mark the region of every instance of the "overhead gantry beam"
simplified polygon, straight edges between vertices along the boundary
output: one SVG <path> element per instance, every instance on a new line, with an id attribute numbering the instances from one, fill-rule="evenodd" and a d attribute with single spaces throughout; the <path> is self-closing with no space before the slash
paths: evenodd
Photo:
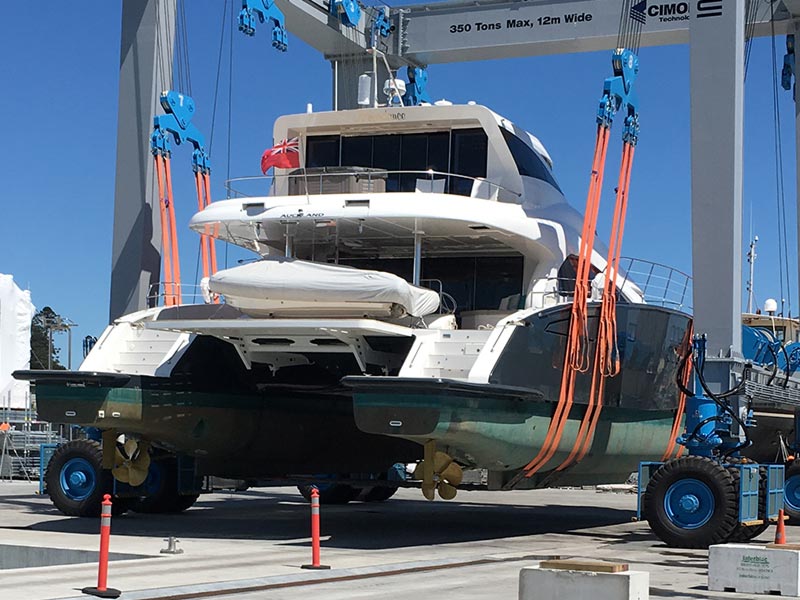
<path id="1" fill-rule="evenodd" d="M 402 38 L 400 51 L 404 58 L 425 64 L 596 51 L 616 48 L 622 1 L 597 0 L 528 2 L 478 0 L 406 6 L 395 10 L 398 20 L 398 32 Z M 642 24 L 641 46 L 653 46 L 688 43 L 691 23 L 699 19 L 716 16 L 728 0 L 691 0 L 667 2 L 651 1 L 644 3 L 634 2 L 631 12 Z M 771 35 L 769 4 L 764 1 L 754 25 L 754 36 Z M 781 1 L 776 8 L 777 33 L 789 32 L 790 13 Z"/>
<path id="2" fill-rule="evenodd" d="M 459 0 L 390 8 L 390 20 L 395 27 L 387 42 L 386 54 L 392 68 L 407 64 L 418 65 L 616 49 L 622 0 L 550 0 L 531 2 L 500 0 Z M 347 27 L 329 13 L 328 3 L 321 0 L 276 0 L 276 4 L 284 12 L 288 29 L 329 59 L 363 53 L 369 45 L 370 15 L 364 11 L 357 28 Z M 669 2 L 652 0 L 644 3 L 633 3 L 635 16 L 643 21 L 641 46 L 653 46 L 689 43 L 690 25 L 694 18 L 713 17 L 727 0 L 686 0 Z M 800 13 L 799 0 L 777 0 L 775 7 L 776 33 L 783 34 L 793 31 L 792 16 Z M 753 30 L 755 36 L 771 35 L 769 0 L 765 0 L 760 6 Z"/>

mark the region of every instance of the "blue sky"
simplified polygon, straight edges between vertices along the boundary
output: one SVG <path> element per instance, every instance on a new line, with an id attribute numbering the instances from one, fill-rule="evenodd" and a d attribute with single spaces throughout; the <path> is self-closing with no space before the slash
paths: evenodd
<path id="1" fill-rule="evenodd" d="M 23 2 L 0 2 L 0 112 L 3 116 L 3 142 L 0 146 L 0 201 L 4 234 L 0 238 L 0 272 L 12 274 L 19 285 L 30 289 L 36 307 L 51 306 L 80 325 L 74 330 L 73 367 L 77 367 L 83 335 L 99 335 L 107 323 L 110 274 L 117 117 L 120 16 L 119 2 L 85 0 L 75 3 L 51 3 L 35 13 Z M 471 100 L 486 105 L 541 138 L 554 160 L 556 175 L 571 204 L 583 209 L 594 140 L 594 114 L 604 78 L 611 74 L 609 52 L 430 66 L 429 86 L 432 96 L 459 103 Z M 689 148 L 689 63 L 687 46 L 642 49 L 639 82 L 642 133 L 635 160 L 623 254 L 665 263 L 687 272 L 691 271 Z M 282 55 L 271 48 L 268 27 L 261 26 L 255 38 L 233 35 L 233 70 L 230 76 L 224 59 L 214 138 L 212 184 L 213 199 L 222 199 L 229 160 L 231 176 L 257 175 L 260 153 L 271 144 L 272 123 L 279 115 L 304 111 L 308 101 L 318 110 L 330 109 L 330 66 L 318 53 L 290 34 L 290 51 Z M 745 245 L 751 225 L 760 238 L 755 289 L 760 304 L 768 297 L 779 297 L 776 191 L 770 40 L 761 37 L 754 42 L 746 86 L 745 165 Z M 222 0 L 191 0 L 187 14 L 193 94 L 197 104 L 196 125 L 209 135 L 223 4 Z M 174 151 L 173 163 L 184 281 L 189 282 L 196 271 L 199 241 L 185 225 L 196 208 L 188 147 Z M 795 163 L 793 109 L 790 93 L 780 90 L 793 314 L 798 313 L 795 231 Z M 619 157 L 620 135 L 618 126 L 613 133 L 599 231 L 608 236 Z M 231 127 L 228 131 L 228 82 L 232 83 Z M 230 248 L 228 265 L 245 255 Z M 784 41 L 778 40 L 778 62 L 782 61 Z M 219 245 L 220 264 L 225 265 L 226 249 Z M 66 360 L 66 335 L 61 356 Z M 227 158 L 228 134 L 232 152 Z"/>

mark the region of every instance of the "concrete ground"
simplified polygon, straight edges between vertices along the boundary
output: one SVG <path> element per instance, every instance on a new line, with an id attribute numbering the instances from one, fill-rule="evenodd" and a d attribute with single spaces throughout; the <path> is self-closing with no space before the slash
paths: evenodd
<path id="1" fill-rule="evenodd" d="M 322 506 L 322 562 L 333 567 L 328 571 L 307 571 L 299 568 L 310 561 L 309 508 L 293 488 L 263 488 L 242 493 L 205 495 L 185 514 L 165 516 L 130 513 L 113 519 L 111 551 L 127 555 L 109 565 L 109 586 L 123 590 L 122 599 L 191 598 L 213 597 L 237 600 L 306 598 L 309 592 L 329 600 L 341 598 L 487 598 L 516 599 L 519 569 L 553 556 L 611 560 L 629 563 L 631 569 L 649 571 L 652 598 L 747 598 L 744 594 L 708 592 L 706 588 L 707 552 L 667 548 L 651 534 L 646 524 L 634 522 L 636 497 L 630 494 L 598 493 L 592 490 L 545 490 L 505 492 L 461 492 L 455 501 L 424 502 L 418 490 L 402 490 L 387 503 Z M 18 546 L 97 551 L 99 520 L 63 517 L 46 498 L 35 495 L 36 485 L 0 482 L 0 556 Z M 32 600 L 81 597 L 80 588 L 96 585 L 96 564 L 77 564 L 0 570 L 3 598 Z M 183 555 L 160 555 L 167 536 L 177 536 Z M 772 529 L 755 542 L 771 542 Z"/>

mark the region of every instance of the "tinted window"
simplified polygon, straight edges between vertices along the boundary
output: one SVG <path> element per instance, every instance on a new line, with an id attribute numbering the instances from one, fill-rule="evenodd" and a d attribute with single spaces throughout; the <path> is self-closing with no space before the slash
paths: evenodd
<path id="1" fill-rule="evenodd" d="M 348 166 L 373 167 L 373 142 L 372 137 L 342 137 L 341 142 L 341 166 L 347 167 Z"/>
<path id="2" fill-rule="evenodd" d="M 486 133 L 481 129 L 466 129 L 462 130 L 453 130 L 451 138 L 451 172 L 470 177 L 486 177 L 487 148 L 488 144 Z M 470 195 L 473 183 L 472 179 L 458 178 L 452 178 L 450 185 L 450 192 L 462 195 Z"/>
<path id="3" fill-rule="evenodd" d="M 400 157 L 401 135 L 373 136 L 373 167 L 390 171 L 400 171 Z M 389 192 L 395 192 L 399 190 L 399 175 L 395 173 L 387 175 L 386 190 Z"/>
<path id="4" fill-rule="evenodd" d="M 440 133 L 433 133 L 428 135 L 428 154 L 427 158 L 426 169 L 430 169 L 438 172 L 442 172 L 446 173 L 450 171 L 449 164 L 449 155 L 450 135 L 447 131 Z"/>
<path id="5" fill-rule="evenodd" d="M 501 127 L 501 131 L 506 141 L 513 158 L 519 171 L 520 175 L 527 176 L 542 180 L 547 182 L 560 191 L 561 191 L 550 170 L 544 160 L 524 142 L 512 133 Z"/>
<path id="6" fill-rule="evenodd" d="M 308 168 L 337 166 L 348 167 L 370 167 L 395 172 L 387 175 L 386 191 L 415 191 L 417 179 L 428 176 L 418 173 L 397 174 L 398 170 L 422 172 L 430 170 L 442 173 L 457 173 L 468 178 L 449 177 L 445 189 L 450 193 L 470 195 L 473 183 L 472 177 L 486 177 L 487 137 L 482 129 L 475 128 L 433 133 L 368 136 L 310 136 L 306 142 L 306 163 Z"/>
<path id="7" fill-rule="evenodd" d="M 339 166 L 340 162 L 339 157 L 339 151 L 340 137 L 335 136 L 317 136 L 307 138 L 306 145 L 306 167 L 310 168 L 314 167 Z"/>
<path id="8" fill-rule="evenodd" d="M 401 175 L 400 190 L 406 192 L 414 192 L 417 179 L 424 177 L 421 173 L 414 173 L 411 171 L 425 171 L 428 167 L 427 161 L 428 143 L 428 138 L 427 134 L 411 134 L 402 136 L 401 157 L 401 170 L 409 172 Z"/>

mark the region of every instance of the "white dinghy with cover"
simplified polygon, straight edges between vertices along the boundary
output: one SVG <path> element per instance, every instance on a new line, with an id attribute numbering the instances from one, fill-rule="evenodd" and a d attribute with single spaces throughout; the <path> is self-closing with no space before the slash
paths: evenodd
<path id="1" fill-rule="evenodd" d="M 259 261 L 217 272 L 208 281 L 209 291 L 225 297 L 226 302 L 248 315 L 263 317 L 321 315 L 343 317 L 421 317 L 437 312 L 440 302 L 439 295 L 434 291 L 412 285 L 396 275 L 382 271 L 361 269 L 338 265 L 280 258 Z"/>

